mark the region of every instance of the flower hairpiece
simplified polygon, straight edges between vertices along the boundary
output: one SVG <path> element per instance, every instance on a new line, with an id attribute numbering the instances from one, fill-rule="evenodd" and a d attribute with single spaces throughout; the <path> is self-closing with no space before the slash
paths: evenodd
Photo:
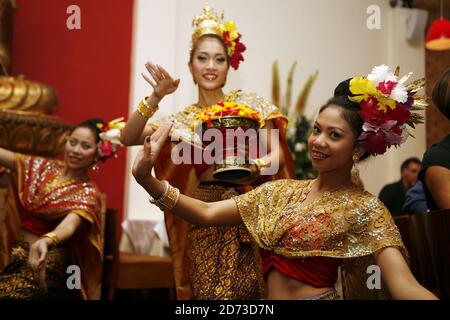
<path id="1" fill-rule="evenodd" d="M 117 157 L 119 149 L 122 145 L 120 141 L 120 133 L 121 129 L 125 126 L 124 118 L 122 116 L 121 118 L 115 119 L 111 121 L 105 125 L 101 124 L 97 124 L 97 127 L 102 131 L 99 135 L 100 139 L 97 146 L 99 156 L 100 154 L 100 159 L 104 162 L 109 158 L 113 156 Z"/>
<path id="2" fill-rule="evenodd" d="M 228 20 L 228 21 L 220 25 L 222 33 L 222 37 L 227 48 L 227 53 L 230 58 L 230 65 L 236 70 L 238 69 L 241 61 L 244 61 L 244 58 L 242 54 L 246 49 L 246 46 L 240 41 L 241 35 L 237 30 L 236 24 L 232 20 Z"/>
<path id="3" fill-rule="evenodd" d="M 409 73 L 400 80 L 397 79 L 399 71 L 398 67 L 394 74 L 387 65 L 381 65 L 373 68 L 372 72 L 366 78 L 358 77 L 351 79 L 350 84 L 350 92 L 355 96 L 349 96 L 349 99 L 360 104 L 361 109 L 358 113 L 360 117 L 364 120 L 362 133 L 358 138 L 369 153 L 373 155 L 383 154 L 387 149 L 393 145 L 396 147 L 405 142 L 410 134 L 407 129 L 407 125 L 414 128 L 416 124 L 423 123 L 423 116 L 411 111 L 423 110 L 427 105 L 426 98 L 415 94 L 424 86 L 424 79 L 417 80 L 405 87 L 405 83 L 413 73 Z"/>

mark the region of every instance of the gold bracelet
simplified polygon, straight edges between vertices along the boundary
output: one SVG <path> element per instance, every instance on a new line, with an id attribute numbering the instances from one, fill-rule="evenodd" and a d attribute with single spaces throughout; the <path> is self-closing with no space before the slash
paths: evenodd
<path id="1" fill-rule="evenodd" d="M 253 160 L 254 163 L 257 167 L 259 172 L 261 172 L 261 170 L 267 167 L 267 165 L 265 161 L 261 158 L 258 158 Z"/>
<path id="2" fill-rule="evenodd" d="M 146 118 L 151 118 L 158 109 L 158 106 L 156 106 L 152 107 L 148 105 L 146 101 L 147 97 L 144 97 L 140 102 L 138 105 L 137 110 L 140 115 Z"/>
<path id="3" fill-rule="evenodd" d="M 178 188 L 169 185 L 169 188 L 167 194 L 162 198 L 158 201 L 160 208 L 164 208 L 166 210 L 171 210 L 175 207 L 178 202 L 180 196 L 180 192 Z"/>
<path id="4" fill-rule="evenodd" d="M 164 180 L 163 181 L 164 187 L 163 191 L 159 197 L 157 198 L 159 199 L 154 199 L 150 194 L 148 199 L 151 204 L 157 204 L 159 200 L 166 196 L 167 193 L 169 188 L 169 184 L 168 181 Z"/>
<path id="5" fill-rule="evenodd" d="M 158 199 L 155 199 L 151 196 L 149 196 L 149 202 L 158 206 L 161 210 L 165 211 L 166 210 L 172 210 L 178 202 L 180 196 L 180 192 L 179 189 L 172 186 L 165 180 L 163 182 L 165 185 L 164 190 L 161 196 L 158 197 Z"/>
<path id="6" fill-rule="evenodd" d="M 59 241 L 55 233 L 53 232 L 49 232 L 45 234 L 41 237 L 46 237 L 50 238 L 53 242 L 53 245 L 56 246 L 59 244 Z"/>

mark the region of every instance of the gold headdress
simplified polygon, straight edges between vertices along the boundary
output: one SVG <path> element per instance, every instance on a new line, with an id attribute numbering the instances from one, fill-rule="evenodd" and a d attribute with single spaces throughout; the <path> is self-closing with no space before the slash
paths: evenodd
<path id="1" fill-rule="evenodd" d="M 192 45 L 194 45 L 198 39 L 202 36 L 207 34 L 211 34 L 216 35 L 223 38 L 221 26 L 223 22 L 223 12 L 219 17 L 214 11 L 207 2 L 204 8 L 202 13 L 194 18 L 192 24 L 194 31 L 192 35 Z"/>
<path id="2" fill-rule="evenodd" d="M 238 69 L 240 61 L 245 61 L 242 54 L 246 49 L 245 45 L 240 42 L 241 35 L 237 30 L 235 23 L 231 19 L 223 23 L 223 12 L 219 17 L 209 5 L 207 1 L 202 13 L 194 18 L 192 23 L 194 30 L 192 37 L 192 42 L 191 51 L 194 47 L 199 38 L 205 35 L 215 35 L 220 37 L 223 41 L 227 49 L 227 53 L 230 59 L 230 64 L 234 69 Z"/>

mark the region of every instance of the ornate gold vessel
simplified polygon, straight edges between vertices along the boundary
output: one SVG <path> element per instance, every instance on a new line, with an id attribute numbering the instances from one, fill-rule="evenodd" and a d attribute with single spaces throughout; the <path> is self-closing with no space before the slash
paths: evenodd
<path id="1" fill-rule="evenodd" d="M 249 153 L 252 148 L 257 148 L 259 124 L 257 120 L 245 117 L 237 116 L 222 116 L 224 117 L 214 118 L 206 122 L 202 123 L 202 131 L 203 137 L 208 129 L 217 129 L 221 136 L 222 140 L 222 144 L 219 148 L 215 149 L 215 169 L 213 173 L 214 179 L 232 181 L 238 179 L 246 178 L 250 176 L 252 172 L 250 168 Z M 212 142 L 204 141 L 204 146 L 207 150 Z"/>

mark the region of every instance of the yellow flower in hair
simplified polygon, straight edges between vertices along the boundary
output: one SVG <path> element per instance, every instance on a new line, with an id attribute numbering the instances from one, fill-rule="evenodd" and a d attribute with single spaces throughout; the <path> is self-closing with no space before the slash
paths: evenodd
<path id="1" fill-rule="evenodd" d="M 111 129 L 120 129 L 124 128 L 125 124 L 124 119 L 124 117 L 120 117 L 120 118 L 115 119 L 111 121 L 108 123 L 108 127 Z"/>
<path id="2" fill-rule="evenodd" d="M 227 52 L 229 56 L 232 56 L 235 50 L 236 44 L 236 39 L 238 39 L 239 35 L 236 25 L 233 20 L 229 20 L 220 26 L 224 41 L 227 47 Z"/>
<path id="3" fill-rule="evenodd" d="M 396 101 L 390 98 L 386 97 L 376 88 L 374 83 L 370 80 L 365 78 L 359 77 L 354 77 L 350 82 L 350 86 L 349 88 L 351 93 L 357 95 L 349 97 L 350 100 L 359 103 L 372 97 L 376 98 L 378 102 L 378 110 L 382 110 L 387 113 L 387 106 L 393 110 L 396 108 Z"/>
<path id="4" fill-rule="evenodd" d="M 221 28 L 222 32 L 228 31 L 230 40 L 233 41 L 238 38 L 238 33 L 236 24 L 232 20 L 228 20 L 228 21 L 221 25 Z"/>

